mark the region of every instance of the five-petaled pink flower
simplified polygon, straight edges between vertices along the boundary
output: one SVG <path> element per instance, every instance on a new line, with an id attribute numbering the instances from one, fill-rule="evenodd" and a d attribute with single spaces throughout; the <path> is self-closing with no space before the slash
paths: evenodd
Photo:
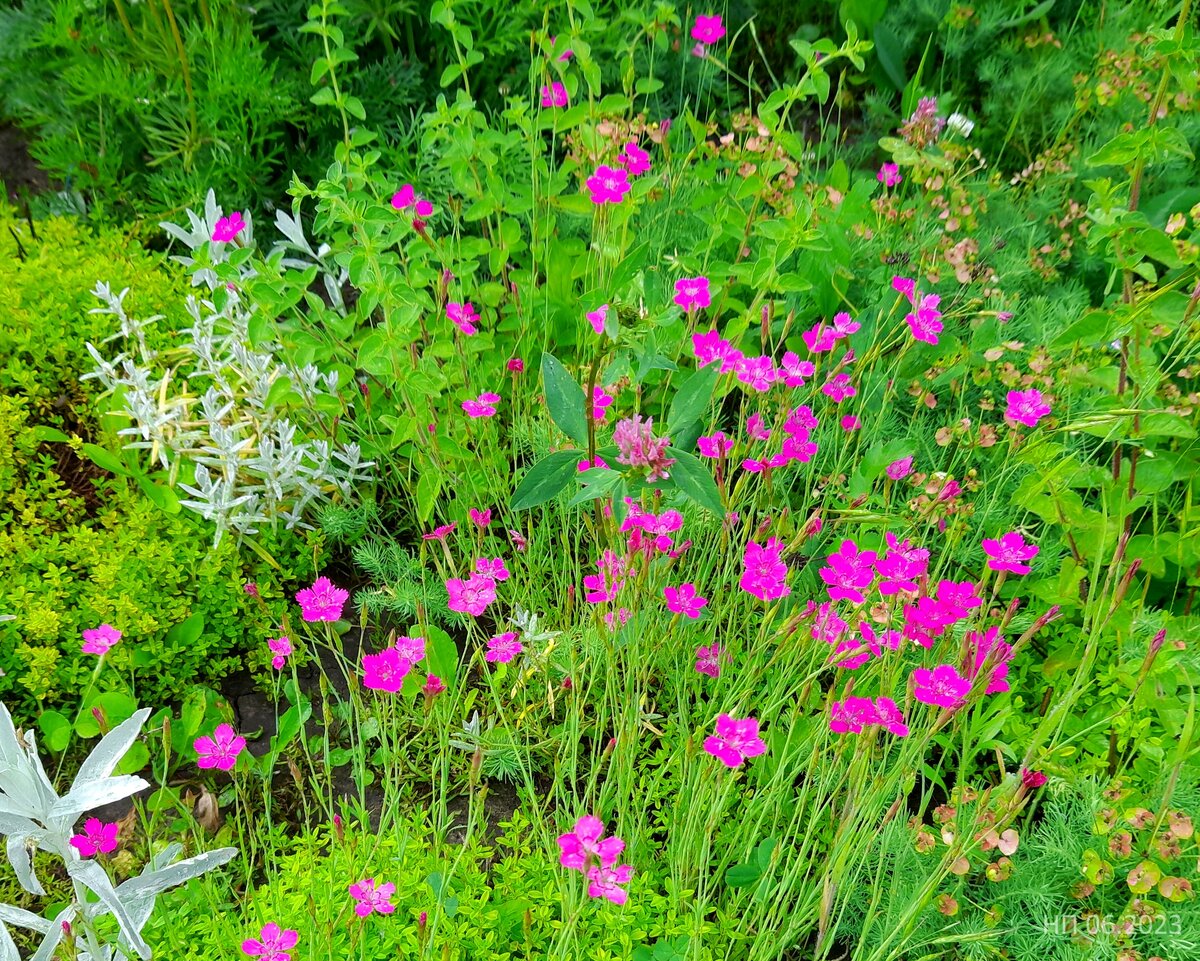
<path id="1" fill-rule="evenodd" d="M 913 696 L 921 702 L 932 705 L 951 708 L 961 705 L 971 687 L 971 681 L 961 676 L 956 668 L 949 664 L 941 664 L 932 669 L 922 668 L 914 669 L 913 676 L 915 681 Z"/>
<path id="2" fill-rule="evenodd" d="M 485 660 L 492 663 L 509 663 L 518 655 L 522 653 L 524 649 L 515 632 L 505 632 L 489 638 L 487 642 L 487 651 L 485 655 Z"/>
<path id="3" fill-rule="evenodd" d="M 1021 575 L 1028 574 L 1032 568 L 1025 562 L 1033 559 L 1039 552 L 1039 546 L 1026 542 L 1021 532 L 1011 531 L 1001 535 L 998 539 L 983 539 L 982 546 L 985 553 L 989 556 L 988 567 L 996 571 L 1007 571 Z"/>
<path id="4" fill-rule="evenodd" d="M 1036 388 L 1025 391 L 1009 391 L 1006 396 L 1007 408 L 1004 415 L 1005 419 L 1011 423 L 1019 423 L 1031 428 L 1036 427 L 1040 420 L 1051 413 L 1051 407 L 1046 403 L 1042 394 Z"/>
<path id="5" fill-rule="evenodd" d="M 478 616 L 482 615 L 488 606 L 496 597 L 495 581 L 490 577 L 475 572 L 466 580 L 454 578 L 448 579 L 445 584 L 448 594 L 448 606 L 450 610 Z"/>
<path id="6" fill-rule="evenodd" d="M 242 213 L 236 211 L 231 214 L 220 218 L 215 224 L 211 238 L 213 242 L 224 243 L 232 241 L 246 226 Z"/>
<path id="7" fill-rule="evenodd" d="M 914 303 L 914 310 L 906 315 L 905 319 L 909 326 L 914 339 L 934 345 L 939 343 L 938 335 L 943 331 L 942 315 L 939 309 L 940 301 L 940 295 L 927 294 L 922 296 L 919 304 Z"/>
<path id="8" fill-rule="evenodd" d="M 676 281 L 674 286 L 675 292 L 674 303 L 686 311 L 690 311 L 707 307 L 711 305 L 710 284 L 709 279 L 704 276 L 692 278 L 681 278 Z"/>
<path id="9" fill-rule="evenodd" d="M 625 144 L 617 159 L 618 163 L 632 176 L 640 175 L 649 171 L 651 166 L 649 154 L 638 145 L 636 141 L 632 141 Z"/>
<path id="10" fill-rule="evenodd" d="M 877 174 L 877 180 L 885 185 L 885 187 L 891 187 L 900 183 L 902 179 L 898 165 L 894 163 L 884 163 L 881 167 Z"/>
<path id="11" fill-rule="evenodd" d="M 577 820 L 573 831 L 559 836 L 557 842 L 560 849 L 560 864 L 568 869 L 584 871 L 590 866 L 596 864 L 611 866 L 618 860 L 626 844 L 618 837 L 614 836 L 603 838 L 604 828 L 603 824 L 596 816 L 584 815 Z"/>
<path id="12" fill-rule="evenodd" d="M 365 918 L 374 912 L 385 915 L 395 912 L 395 907 L 390 900 L 395 891 L 395 885 L 387 882 L 377 885 L 373 877 L 349 885 L 349 892 L 355 900 L 354 911 L 360 917 Z"/>
<path id="13" fill-rule="evenodd" d="M 217 726 L 211 736 L 202 736 L 196 739 L 193 745 L 199 757 L 197 763 L 202 770 L 214 768 L 224 771 L 230 771 L 235 765 L 238 757 L 247 744 L 245 738 L 237 735 L 233 727 L 225 722 Z"/>
<path id="14" fill-rule="evenodd" d="M 480 319 L 473 304 L 468 301 L 463 303 L 457 302 L 449 302 L 446 307 L 446 317 L 465 335 L 469 336 L 477 333 L 477 323 Z"/>
<path id="15" fill-rule="evenodd" d="M 281 670 L 284 666 L 288 657 L 293 653 L 293 645 L 288 636 L 282 636 L 277 638 L 269 639 L 267 643 L 269 649 L 273 655 L 272 660 L 272 667 L 276 670 Z"/>
<path id="16" fill-rule="evenodd" d="M 110 625 L 102 623 L 99 627 L 82 631 L 83 642 L 81 649 L 83 653 L 88 653 L 100 656 L 105 654 L 121 639 L 122 634 Z"/>
<path id="17" fill-rule="evenodd" d="M 321 576 L 315 581 L 312 587 L 300 590 L 295 597 L 301 609 L 303 619 L 308 622 L 335 622 L 341 618 L 344 605 L 349 596 L 348 592 L 333 585 L 328 578 Z"/>
<path id="18" fill-rule="evenodd" d="M 586 318 L 589 322 L 597 335 L 603 334 L 605 329 L 608 313 L 611 307 L 607 304 L 603 304 L 602 306 L 593 311 L 585 313 Z"/>
<path id="19" fill-rule="evenodd" d="M 395 646 L 391 646 L 376 654 L 362 654 L 363 686 L 370 689 L 394 693 L 399 692 L 413 665 L 413 659 L 407 657 Z"/>
<path id="20" fill-rule="evenodd" d="M 744 571 L 738 583 L 742 589 L 764 601 L 775 600 L 790 594 L 790 588 L 786 583 L 788 570 L 782 558 L 784 543 L 777 538 L 771 537 L 764 546 L 751 540 L 746 546 L 743 559 Z"/>
<path id="21" fill-rule="evenodd" d="M 490 392 L 483 392 L 475 399 L 469 399 L 462 402 L 462 409 L 473 419 L 493 417 L 497 412 L 496 405 L 501 399 L 500 395 Z"/>
<path id="22" fill-rule="evenodd" d="M 726 30 L 723 25 L 721 15 L 697 15 L 694 25 L 691 31 L 691 37 L 703 45 L 712 45 L 726 35 Z"/>
<path id="23" fill-rule="evenodd" d="M 892 480 L 900 480 L 912 473 L 913 456 L 909 455 L 890 463 L 885 470 L 886 476 Z"/>
<path id="24" fill-rule="evenodd" d="M 71 845 L 77 849 L 81 857 L 92 857 L 99 853 L 109 853 L 116 849 L 119 824 L 115 822 L 105 823 L 98 818 L 92 817 L 85 822 L 83 833 L 74 835 L 69 839 Z"/>
<path id="25" fill-rule="evenodd" d="M 762 755 L 766 750 L 766 744 L 759 736 L 759 722 L 752 717 L 738 719 L 723 713 L 716 719 L 715 734 L 706 738 L 703 746 L 705 751 L 719 760 L 730 768 L 737 768 L 747 759 Z"/>
<path id="26" fill-rule="evenodd" d="M 439 526 L 431 532 L 422 535 L 422 539 L 428 541 L 432 540 L 445 541 L 446 538 L 456 527 L 458 523 L 454 522 L 449 524 Z"/>
<path id="27" fill-rule="evenodd" d="M 823 385 L 821 389 L 823 393 L 836 403 L 840 403 L 844 400 L 857 395 L 857 391 L 853 384 L 849 375 L 845 373 L 838 373 Z"/>
<path id="28" fill-rule="evenodd" d="M 633 869 L 630 864 L 609 866 L 599 865 L 591 868 L 586 872 L 589 882 L 588 891 L 589 897 L 606 899 L 617 905 L 624 905 L 628 898 L 628 893 L 621 885 L 628 883 L 632 877 Z"/>
<path id="29" fill-rule="evenodd" d="M 474 508 L 470 508 L 468 513 L 471 520 L 479 529 L 484 529 L 490 525 L 492 518 L 492 514 L 491 509 L 478 510 Z"/>
<path id="30" fill-rule="evenodd" d="M 259 938 L 250 938 L 243 941 L 241 950 L 248 956 L 257 958 L 261 961 L 291 961 L 290 951 L 298 942 L 298 931 L 291 929 L 282 929 L 274 922 L 270 922 L 262 927 Z"/>
<path id="31" fill-rule="evenodd" d="M 569 102 L 568 92 L 561 82 L 555 81 L 550 84 L 541 86 L 541 107 L 546 108 L 558 108 L 567 106 Z"/>
<path id="32" fill-rule="evenodd" d="M 716 679 L 720 676 L 722 659 L 726 662 L 731 660 L 730 656 L 724 652 L 719 642 L 715 642 L 710 646 L 699 645 L 695 652 L 696 661 L 695 666 L 696 671 Z"/>
<path id="33" fill-rule="evenodd" d="M 677 588 L 672 586 L 664 587 L 664 595 L 666 599 L 668 609 L 677 614 L 681 614 L 690 619 L 699 618 L 701 610 L 709 603 L 707 599 L 698 595 L 694 584 L 689 582 L 681 585 Z"/>
<path id="34" fill-rule="evenodd" d="M 434 208 L 431 202 L 417 194 L 412 184 L 405 184 L 391 197 L 391 206 L 397 210 L 405 210 L 412 207 L 417 218 L 428 218 L 433 214 Z M 416 220 L 414 226 L 420 223 Z"/>
<path id="35" fill-rule="evenodd" d="M 598 206 L 608 203 L 620 203 L 631 188 L 626 170 L 622 168 L 615 168 L 602 164 L 597 167 L 593 175 L 586 180 L 586 187 L 594 204 Z"/>

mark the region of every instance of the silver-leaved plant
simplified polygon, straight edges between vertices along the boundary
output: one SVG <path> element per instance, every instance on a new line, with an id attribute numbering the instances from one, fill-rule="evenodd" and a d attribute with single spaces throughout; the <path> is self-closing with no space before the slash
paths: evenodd
<path id="1" fill-rule="evenodd" d="M 177 862 L 182 846 L 174 843 L 154 856 L 140 874 L 115 886 L 97 860 L 82 858 L 70 843 L 76 821 L 87 811 L 124 799 L 149 786 L 141 777 L 111 773 L 134 742 L 151 711 L 143 709 L 108 733 L 85 760 L 67 793 L 60 796 L 46 775 L 31 732 L 18 732 L 7 709 L 0 703 L 0 833 L 7 837 L 7 855 L 21 887 L 35 895 L 46 894 L 34 871 L 33 852 L 39 849 L 61 857 L 74 888 L 74 899 L 52 919 L 0 902 L 0 961 L 22 961 L 7 925 L 16 925 L 40 933 L 44 939 L 29 961 L 51 961 L 64 941 L 71 946 L 78 961 L 105 961 L 136 956 L 147 959 L 153 954 L 141 932 L 151 916 L 158 894 L 231 860 L 238 851 L 226 847 Z M 109 913 L 116 919 L 115 942 L 97 933 L 96 919 Z"/>

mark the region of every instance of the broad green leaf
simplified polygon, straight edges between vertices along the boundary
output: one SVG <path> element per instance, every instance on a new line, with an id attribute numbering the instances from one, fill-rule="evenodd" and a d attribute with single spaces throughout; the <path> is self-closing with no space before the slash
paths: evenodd
<path id="1" fill-rule="evenodd" d="M 552 354 L 543 353 L 541 366 L 547 405 L 551 417 L 556 425 L 581 448 L 586 448 L 588 443 L 587 412 L 584 392 L 574 378 Z"/>
<path id="2" fill-rule="evenodd" d="M 719 374 L 719 364 L 711 364 L 697 370 L 688 377 L 680 387 L 673 398 L 669 412 L 667 433 L 673 436 L 682 429 L 700 421 L 708 409 Z"/>
<path id="3" fill-rule="evenodd" d="M 670 476 L 680 491 L 700 506 L 719 516 L 723 515 L 724 509 L 719 490 L 709 469 L 695 456 L 677 448 L 669 447 L 667 453 L 677 461 L 670 468 Z"/>
<path id="4" fill-rule="evenodd" d="M 53 752 L 61 752 L 69 745 L 72 734 L 72 724 L 65 716 L 56 711 L 44 711 L 39 715 L 37 723 L 43 737 L 43 745 Z"/>
<path id="5" fill-rule="evenodd" d="M 584 456 L 580 450 L 565 450 L 550 454 L 532 467 L 519 484 L 510 501 L 510 509 L 515 511 L 528 509 L 550 500 L 567 487 L 578 472 L 578 463 Z"/>
<path id="6" fill-rule="evenodd" d="M 145 476 L 138 473 L 135 479 L 140 489 L 154 505 L 167 514 L 176 514 L 180 512 L 180 503 L 173 490 L 168 487 L 155 483 Z"/>
<path id="7" fill-rule="evenodd" d="M 127 477 L 131 474 L 130 470 L 118 456 L 95 444 L 85 442 L 81 447 L 83 454 L 97 466 L 111 473 Z"/>

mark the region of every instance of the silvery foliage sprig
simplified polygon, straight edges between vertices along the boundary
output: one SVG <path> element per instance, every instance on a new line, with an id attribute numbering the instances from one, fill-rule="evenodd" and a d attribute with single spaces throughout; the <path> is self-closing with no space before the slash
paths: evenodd
<path id="1" fill-rule="evenodd" d="M 0 961 L 21 961 L 7 925 L 23 926 L 44 936 L 31 961 L 50 961 L 65 938 L 73 939 L 74 956 L 81 961 L 112 961 L 136 955 L 148 960 L 153 952 L 140 933 L 152 915 L 158 894 L 230 861 L 237 853 L 236 848 L 222 848 L 177 862 L 182 846 L 174 843 L 155 855 L 140 874 L 115 886 L 97 860 L 82 858 L 70 842 L 76 821 L 85 812 L 128 797 L 149 786 L 141 777 L 111 773 L 136 739 L 151 710 L 144 708 L 106 734 L 85 760 L 66 795 L 59 796 L 46 775 L 31 732 L 18 733 L 6 707 L 0 703 L 0 834 L 7 835 L 7 855 L 20 886 L 34 895 L 47 894 L 34 873 L 32 853 L 39 848 L 62 857 L 76 893 L 71 903 L 52 919 L 0 902 Z M 95 919 L 109 913 L 118 925 L 115 943 L 102 944 L 96 930 Z M 88 890 L 99 900 L 85 897 Z"/>
<path id="2" fill-rule="evenodd" d="M 96 367 L 83 378 L 98 378 L 108 391 L 122 390 L 124 411 L 135 423 L 117 433 L 130 438 L 126 448 L 144 449 L 169 472 L 173 484 L 184 461 L 194 466 L 193 483 L 179 485 L 190 497 L 180 503 L 215 524 L 215 543 L 230 529 L 243 536 L 282 519 L 288 528 L 305 526 L 305 512 L 337 491 L 348 497 L 356 483 L 369 479 L 372 462 L 363 461 L 358 444 L 335 445 L 310 436 L 268 400 L 272 386 L 285 377 L 311 410 L 319 397 L 333 395 L 339 386 L 336 372 L 322 374 L 313 364 L 298 368 L 281 360 L 274 342 L 251 346 L 248 329 L 256 307 L 243 301 L 236 290 L 228 291 L 220 308 L 211 300 L 190 295 L 186 308 L 194 324 L 185 332 L 191 370 L 162 363 L 147 347 L 143 329 L 159 317 L 143 321 L 130 317 L 123 304 L 127 289 L 115 294 L 107 284 L 99 283 L 92 293 L 105 304 L 91 312 L 115 316 L 121 331 L 108 340 L 124 338 L 138 359 L 122 353 L 109 360 L 91 342 L 86 345 Z M 221 213 L 210 192 L 204 220 L 188 210 L 194 228 L 190 233 L 172 225 L 172 233 L 189 243 L 207 242 Z M 293 243 L 317 259 L 328 250 L 311 251 L 297 220 L 278 212 L 277 221 Z M 189 258 L 175 258 L 194 267 L 193 283 L 213 272 Z M 226 244 L 210 244 L 211 257 L 224 258 Z M 294 266 L 309 267 L 309 262 L 284 260 Z"/>

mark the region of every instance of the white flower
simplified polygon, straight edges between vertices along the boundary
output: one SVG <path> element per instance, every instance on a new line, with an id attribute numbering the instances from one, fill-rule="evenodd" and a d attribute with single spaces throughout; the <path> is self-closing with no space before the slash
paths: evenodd
<path id="1" fill-rule="evenodd" d="M 962 114 L 955 112 L 948 117 L 946 123 L 948 128 L 963 137 L 965 139 L 970 137 L 974 127 L 974 122 L 970 120 Z"/>

